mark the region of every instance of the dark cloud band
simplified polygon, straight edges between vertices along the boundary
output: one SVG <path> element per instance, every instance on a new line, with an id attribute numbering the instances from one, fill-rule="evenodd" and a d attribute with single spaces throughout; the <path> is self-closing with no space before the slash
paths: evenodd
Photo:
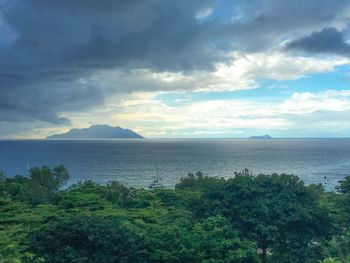
<path id="1" fill-rule="evenodd" d="M 277 0 L 259 1 L 248 1 L 206 0 L 107 0 L 103 1 L 87 0 L 36 0 L 16 1 L 0 0 L 0 84 L 0 122 L 21 122 L 38 120 L 55 124 L 66 124 L 70 121 L 59 116 L 62 112 L 81 111 L 97 105 L 102 105 L 106 96 L 118 93 L 123 87 L 106 87 L 94 80 L 93 75 L 100 70 L 113 69 L 127 73 L 135 69 L 145 69 L 157 72 L 169 71 L 190 74 L 194 70 L 212 70 L 216 62 L 224 62 L 228 60 L 227 53 L 232 51 L 251 52 L 275 49 L 289 34 L 320 30 L 336 19 L 342 11 L 349 5 L 348 1 L 316 1 L 312 0 L 284 1 Z M 324 52 L 342 54 L 348 54 L 349 48 L 338 31 L 329 28 L 312 34 L 308 37 L 292 42 L 288 45 L 288 49 L 302 49 L 309 52 Z M 212 17 L 199 20 L 195 18 L 199 11 L 213 8 Z"/>
<path id="2" fill-rule="evenodd" d="M 350 45 L 345 42 L 344 38 L 343 33 L 339 31 L 334 28 L 326 28 L 321 31 L 314 32 L 308 36 L 291 42 L 285 47 L 290 50 L 298 50 L 305 51 L 311 53 L 325 53 L 332 54 L 350 56 Z"/>

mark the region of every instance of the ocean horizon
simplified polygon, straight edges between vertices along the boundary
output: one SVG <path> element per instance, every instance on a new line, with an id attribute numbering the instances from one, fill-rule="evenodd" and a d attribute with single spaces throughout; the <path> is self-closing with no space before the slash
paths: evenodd
<path id="1" fill-rule="evenodd" d="M 350 138 L 275 138 L 266 140 L 231 138 L 184 138 L 160 138 L 158 139 L 98 139 L 76 140 L 48 140 L 44 139 L 30 140 L 0 140 L 0 169 L 10 176 L 28 174 L 28 168 L 45 165 L 52 166 L 63 164 L 69 171 L 71 176 L 68 185 L 81 181 L 92 180 L 101 183 L 106 183 L 116 180 L 128 186 L 139 187 L 148 187 L 149 183 L 156 177 L 156 166 L 165 186 L 171 188 L 189 173 L 203 172 L 204 175 L 228 178 L 234 176 L 234 172 L 247 168 L 254 174 L 284 173 L 298 175 L 306 184 L 321 183 L 329 190 L 333 190 L 338 181 L 350 174 Z"/>

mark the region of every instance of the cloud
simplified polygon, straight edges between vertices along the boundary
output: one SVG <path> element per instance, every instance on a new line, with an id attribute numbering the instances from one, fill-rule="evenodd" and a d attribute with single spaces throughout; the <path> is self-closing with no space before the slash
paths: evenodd
<path id="1" fill-rule="evenodd" d="M 109 97 L 117 97 L 121 100 L 130 93 L 145 92 L 188 91 L 205 92 L 256 88 L 258 78 L 289 79 L 297 78 L 313 72 L 324 72 L 332 69 L 339 64 L 339 58 L 329 61 L 282 54 L 281 46 L 286 40 L 291 41 L 314 32 L 318 32 L 326 27 L 333 27 L 342 32 L 347 28 L 350 2 L 340 0 L 315 2 L 311 0 L 285 1 L 272 0 L 256 1 L 235 1 L 204 0 L 181 1 L 155 0 L 106 0 L 102 3 L 92 0 L 34 0 L 20 1 L 0 0 L 0 114 L 0 122 L 24 124 L 34 122 L 40 126 L 45 122 L 55 125 L 69 125 L 70 118 L 99 107 L 105 107 Z M 72 123 L 79 125 L 76 117 Z"/>
<path id="2" fill-rule="evenodd" d="M 329 90 L 329 91 L 317 93 L 306 92 L 300 93 L 294 93 L 290 99 L 280 104 L 278 108 L 281 113 L 284 114 L 305 115 L 310 114 L 317 112 L 343 112 L 350 111 L 350 90 L 343 90 L 339 91 Z"/>
<path id="3" fill-rule="evenodd" d="M 220 52 L 209 51 L 207 47 L 211 40 L 207 35 L 212 30 L 207 30 L 206 26 L 198 24 L 195 15 L 203 6 L 207 6 L 209 1 L 192 1 L 185 4 L 174 1 L 114 1 L 108 0 L 98 4 L 94 1 L 6 1 L 2 3 L 0 11 L 0 29 L 2 37 L 0 41 L 0 109 L 4 114 L 0 114 L 0 121 L 13 121 L 34 120 L 47 121 L 54 124 L 67 123 L 66 119 L 59 117 L 62 111 L 81 111 L 97 105 L 103 105 L 104 98 L 112 92 L 91 79 L 92 75 L 101 70 L 116 69 L 126 72 L 131 69 L 144 68 L 154 71 L 170 70 L 175 71 L 190 70 L 194 68 L 211 68 L 213 61 L 225 59 Z"/>
<path id="4" fill-rule="evenodd" d="M 326 28 L 321 31 L 314 32 L 308 36 L 291 42 L 287 44 L 286 48 L 290 50 L 298 50 L 305 51 L 311 53 L 321 53 L 341 55 L 348 56 L 350 55 L 350 46 L 344 39 L 343 33 L 339 31 L 334 28 Z"/>
<path id="5" fill-rule="evenodd" d="M 201 20 L 207 18 L 211 15 L 212 15 L 213 11 L 213 9 L 211 8 L 206 8 L 197 12 L 195 17 L 197 20 Z"/>
<path id="6" fill-rule="evenodd" d="M 139 103 L 125 101 L 122 105 L 128 105 L 113 115 L 114 120 L 127 126 L 142 127 L 140 131 L 146 136 L 181 136 L 195 136 L 199 134 L 216 136 L 220 134 L 226 136 L 246 136 L 253 132 L 268 131 L 273 134 L 282 134 L 290 129 L 300 136 L 306 136 L 309 132 L 330 133 L 337 132 L 345 134 L 350 127 L 350 123 L 348 117 L 350 113 L 350 92 L 346 90 L 329 90 L 322 92 L 297 92 L 292 94 L 282 102 L 268 101 L 257 101 L 246 99 L 240 99 L 212 100 L 186 103 L 179 106 L 170 106 L 159 100 L 152 98 L 135 100 Z"/>
<path id="7" fill-rule="evenodd" d="M 269 52 L 248 54 L 236 52 L 227 55 L 228 62 L 224 63 L 217 63 L 213 66 L 213 70 L 209 72 L 201 70 L 192 71 L 191 73 L 177 72 L 153 72 L 148 69 L 141 69 L 131 70 L 126 73 L 119 70 L 114 70 L 102 71 L 94 75 L 95 80 L 103 86 L 112 89 L 117 86 L 120 93 L 155 92 L 211 92 L 234 91 L 258 88 L 260 79 L 272 79 L 281 81 L 301 78 L 311 73 L 321 73 L 333 71 L 338 66 L 344 65 L 350 63 L 349 59 L 343 58 L 337 58 L 325 59 L 297 56 L 292 56 L 279 52 Z"/>
<path id="8" fill-rule="evenodd" d="M 241 5 L 232 4 L 237 12 L 233 17 L 232 22 L 222 31 L 231 36 L 231 40 L 236 50 L 251 52 L 260 52 L 268 50 L 276 50 L 284 41 L 294 39 L 312 32 L 321 30 L 326 27 L 334 27 L 341 30 L 347 29 L 349 23 L 350 3 L 343 0 L 328 1 L 324 0 L 317 1 L 309 0 L 304 1 L 300 0 L 290 1 L 269 0 L 263 1 L 249 1 Z M 239 19 L 234 18 L 238 15 Z"/>

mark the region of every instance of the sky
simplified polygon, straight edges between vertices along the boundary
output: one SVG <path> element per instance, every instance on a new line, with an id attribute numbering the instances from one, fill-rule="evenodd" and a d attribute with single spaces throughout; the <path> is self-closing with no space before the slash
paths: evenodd
<path id="1" fill-rule="evenodd" d="M 268 134 L 274 137 L 350 137 L 350 1 L 346 0 L 190 0 L 49 0 L 0 0 L 0 139 L 21 139 L 44 138 L 49 135 L 96 124 L 107 124 L 131 129 L 149 138 L 243 138 L 248 136 Z"/>

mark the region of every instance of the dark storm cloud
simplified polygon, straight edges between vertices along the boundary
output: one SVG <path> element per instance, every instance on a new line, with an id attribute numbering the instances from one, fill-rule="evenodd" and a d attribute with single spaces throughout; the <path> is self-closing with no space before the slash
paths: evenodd
<path id="1" fill-rule="evenodd" d="M 350 2 L 346 0 L 336 0 L 332 1 L 326 0 L 288 0 L 284 1 L 278 0 L 265 0 L 257 1 L 244 1 L 237 7 L 237 1 L 230 1 L 232 10 L 239 10 L 234 12 L 233 19 L 237 16 L 241 17 L 225 27 L 220 28 L 222 35 L 229 35 L 229 39 L 236 49 L 251 52 L 263 52 L 269 49 L 277 47 L 284 40 L 295 37 L 294 35 L 306 34 L 323 29 L 334 23 L 338 23 L 348 19 L 343 17 L 345 10 L 350 7 Z"/>
<path id="2" fill-rule="evenodd" d="M 0 121 L 15 121 L 19 122 L 37 120 L 58 124 L 65 124 L 70 121 L 59 116 L 61 112 L 81 111 L 97 105 L 102 105 L 105 97 L 118 92 L 122 87 L 106 87 L 94 80 L 94 75 L 97 71 L 114 69 L 128 73 L 135 69 L 147 69 L 158 72 L 167 71 L 191 73 L 192 70 L 212 70 L 215 62 L 225 62 L 228 58 L 225 52 L 237 50 L 248 52 L 273 49 L 289 34 L 310 32 L 321 29 L 338 19 L 339 14 L 349 5 L 349 1 L 316 1 L 312 0 L 294 1 L 267 0 L 257 1 L 199 0 L 184 1 L 150 0 L 106 0 L 102 1 L 90 0 L 28 0 L 24 1 L 12 0 L 0 0 L 0 85 Z M 200 21 L 196 20 L 196 13 L 209 7 L 213 8 L 214 12 L 211 19 Z"/>
<path id="3" fill-rule="evenodd" d="M 345 42 L 343 34 L 334 28 L 326 28 L 318 32 L 314 32 L 308 36 L 294 41 L 287 45 L 287 49 L 294 49 L 308 52 L 313 53 L 325 53 L 341 55 L 350 56 L 350 45 Z"/>
<path id="4" fill-rule="evenodd" d="M 100 1 L 78 0 L 68 1 L 50 1 L 37 0 L 33 1 L 19 1 L 11 8 L 4 13 L 5 20 L 18 36 L 10 51 L 5 58 L 5 62 L 10 61 L 12 67 L 38 67 L 46 65 L 53 67 L 86 68 L 84 69 L 111 67 L 119 66 L 125 68 L 132 67 L 144 67 L 165 70 L 175 70 L 190 69 L 196 67 L 209 67 L 212 60 L 217 55 L 206 51 L 207 35 L 210 31 L 206 26 L 198 24 L 195 18 L 196 11 L 206 7 L 209 1 L 190 1 L 186 2 L 178 1 L 147 0 L 143 1 L 114 1 L 110 0 Z M 13 59 L 19 59 L 16 63 Z"/>
<path id="5" fill-rule="evenodd" d="M 107 91 L 97 83 L 92 81 L 88 83 L 78 82 L 82 79 L 88 79 L 97 70 L 115 68 L 125 71 L 136 68 L 145 68 L 161 71 L 165 70 L 176 71 L 202 68 L 209 69 L 214 61 L 225 59 L 219 52 L 210 52 L 207 47 L 210 41 L 205 35 L 209 33 L 208 25 L 199 25 L 195 18 L 196 12 L 206 7 L 211 1 L 165 1 L 161 0 L 127 1 L 91 1 L 85 0 L 61 1 L 27 0 L 29 1 L 6 1 L 1 3 L 2 31 L 6 32 L 7 39 L 0 40 L 0 111 L 0 120 L 13 121 L 21 121 L 25 119 L 37 119 L 55 123 L 67 123 L 66 119 L 59 118 L 56 112 L 79 110 L 101 104 Z"/>

